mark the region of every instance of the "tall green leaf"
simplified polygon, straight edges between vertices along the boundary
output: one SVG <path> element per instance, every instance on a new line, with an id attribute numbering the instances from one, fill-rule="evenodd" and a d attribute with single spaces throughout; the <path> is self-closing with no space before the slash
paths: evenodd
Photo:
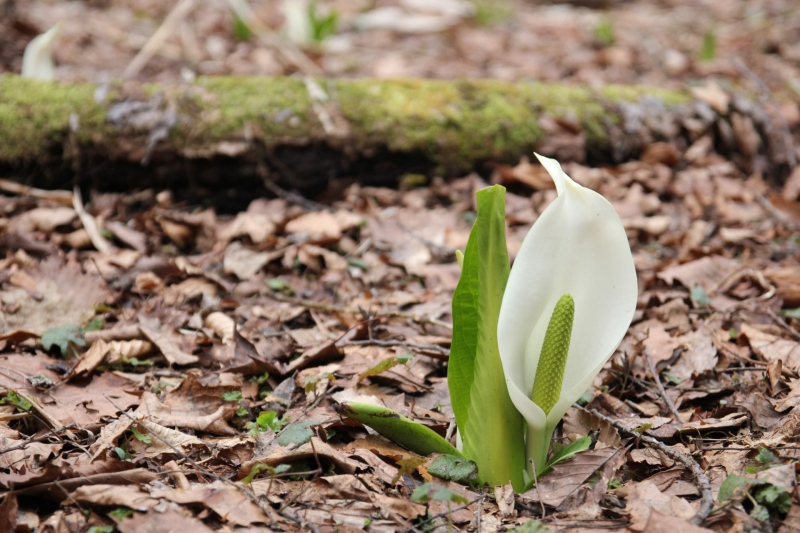
<path id="1" fill-rule="evenodd" d="M 505 236 L 505 189 L 500 186 L 493 186 L 477 192 L 478 215 L 469 238 L 463 261 L 461 277 L 453 297 L 453 336 L 448 367 L 448 383 L 452 404 L 463 445 L 463 454 L 478 465 L 479 481 L 494 486 L 507 484 L 510 480 L 517 491 L 523 488 L 522 472 L 525 468 L 524 431 L 523 419 L 512 403 L 508 393 L 497 343 L 497 324 L 502 299 L 510 269 Z"/>

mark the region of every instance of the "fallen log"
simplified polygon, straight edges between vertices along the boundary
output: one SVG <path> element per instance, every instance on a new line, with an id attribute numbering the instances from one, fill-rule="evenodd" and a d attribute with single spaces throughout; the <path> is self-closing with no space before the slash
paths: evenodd
<path id="1" fill-rule="evenodd" d="M 786 172 L 787 149 L 765 109 L 748 98 L 734 95 L 723 105 L 695 97 L 691 92 L 639 86 L 607 86 L 596 88 L 545 83 L 484 80 L 315 80 L 292 77 L 264 78 L 201 78 L 186 84 L 148 84 L 121 81 L 105 85 L 32 81 L 12 75 L 0 75 L 0 176 L 10 177 L 31 185 L 51 187 L 73 182 L 108 190 L 187 183 L 201 191 L 258 182 L 267 171 L 290 187 L 305 191 L 323 189 L 330 178 L 343 175 L 392 185 L 405 172 L 458 174 L 486 168 L 487 163 L 513 163 L 535 150 L 565 161 L 585 161 L 593 164 L 616 163 L 639 157 L 654 141 L 672 144 L 679 152 L 704 137 L 745 172 L 760 171 L 778 176 Z"/>

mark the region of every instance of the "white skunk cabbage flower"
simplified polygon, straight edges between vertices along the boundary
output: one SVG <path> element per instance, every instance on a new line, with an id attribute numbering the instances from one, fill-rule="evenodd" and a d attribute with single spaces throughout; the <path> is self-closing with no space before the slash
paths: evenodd
<path id="1" fill-rule="evenodd" d="M 621 221 L 611 204 L 599 194 L 578 184 L 565 174 L 558 161 L 537 155 L 555 183 L 559 197 L 542 213 L 525 238 L 510 273 L 500 309 L 497 329 L 499 350 L 510 399 L 527 422 L 526 453 L 531 467 L 538 473 L 544 469 L 553 431 L 570 406 L 582 396 L 623 339 L 635 312 L 638 290 L 635 268 L 627 237 Z"/>
<path id="2" fill-rule="evenodd" d="M 61 30 L 63 23 L 60 21 L 46 32 L 34 38 L 27 46 L 24 53 L 21 74 L 22 77 L 41 80 L 53 80 L 55 77 L 55 69 L 52 57 L 52 50 L 56 39 Z"/>
<path id="3" fill-rule="evenodd" d="M 282 7 L 284 18 L 283 30 L 287 38 L 294 43 L 302 46 L 313 42 L 313 31 L 310 13 L 311 5 L 309 0 L 284 0 Z"/>

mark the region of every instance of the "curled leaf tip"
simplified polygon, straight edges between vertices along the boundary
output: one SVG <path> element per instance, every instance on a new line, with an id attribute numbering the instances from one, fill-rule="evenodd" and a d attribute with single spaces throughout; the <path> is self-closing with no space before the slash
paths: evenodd
<path id="1" fill-rule="evenodd" d="M 531 399 L 548 415 L 560 397 L 572 333 L 575 310 L 574 300 L 570 294 L 564 294 L 557 302 L 549 321 L 543 343 L 540 357 L 538 362 Z"/>

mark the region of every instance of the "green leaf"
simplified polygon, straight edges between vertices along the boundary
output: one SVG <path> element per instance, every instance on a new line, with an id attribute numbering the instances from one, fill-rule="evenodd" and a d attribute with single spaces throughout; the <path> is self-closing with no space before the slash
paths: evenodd
<path id="1" fill-rule="evenodd" d="M 703 287 L 699 285 L 695 285 L 690 291 L 690 297 L 692 301 L 696 307 L 707 307 L 711 303 L 711 299 L 703 288 Z"/>
<path id="2" fill-rule="evenodd" d="M 785 488 L 773 485 L 768 485 L 756 491 L 755 499 L 760 503 L 767 507 L 776 511 L 781 514 L 787 514 L 792 504 L 791 494 Z"/>
<path id="3" fill-rule="evenodd" d="M 108 516 L 121 520 L 129 517 L 133 515 L 134 513 L 133 509 L 123 506 L 121 506 L 110 512 L 109 511 Z"/>
<path id="4" fill-rule="evenodd" d="M 241 391 L 235 390 L 230 391 L 225 391 L 222 395 L 222 399 L 226 401 L 241 401 L 243 398 Z"/>
<path id="5" fill-rule="evenodd" d="M 463 496 L 439 484 L 427 482 L 416 488 L 411 497 L 412 501 L 419 503 L 427 503 L 431 501 L 436 501 L 449 502 L 461 504 L 467 504 L 468 500 Z"/>
<path id="6" fill-rule="evenodd" d="M 742 498 L 752 480 L 749 479 L 742 476 L 733 475 L 729 475 L 722 483 L 720 487 L 717 499 L 720 502 L 729 501 L 735 498 L 737 500 Z"/>
<path id="7" fill-rule="evenodd" d="M 91 331 L 98 331 L 103 329 L 104 323 L 104 319 L 101 317 L 96 317 L 87 322 L 83 329 L 84 332 Z"/>
<path id="8" fill-rule="evenodd" d="M 394 476 L 390 484 L 395 485 L 400 478 L 405 475 L 411 475 L 418 467 L 426 462 L 426 458 L 417 456 L 411 456 L 405 459 L 401 459 L 397 461 L 398 471 Z"/>
<path id="9" fill-rule="evenodd" d="M 550 533 L 553 531 L 547 527 L 537 520 L 530 520 L 515 528 L 507 530 L 507 533 Z"/>
<path id="10" fill-rule="evenodd" d="M 241 482 L 247 484 L 251 483 L 258 474 L 266 472 L 271 476 L 286 472 L 291 469 L 291 465 L 285 464 L 280 464 L 273 467 L 269 465 L 261 463 L 259 463 L 253 466 L 249 474 L 241 480 Z"/>
<path id="11" fill-rule="evenodd" d="M 132 462 L 132 457 L 127 451 L 120 447 L 115 447 L 114 450 L 120 460 L 128 462 Z"/>
<path id="12" fill-rule="evenodd" d="M 478 215 L 469 237 L 463 260 L 462 273 L 453 298 L 453 336 L 448 367 L 448 383 L 453 408 L 463 443 L 463 454 L 477 463 L 480 482 L 495 486 L 503 485 L 511 481 L 516 490 L 521 490 L 524 484 L 522 474 L 525 469 L 524 420 L 512 403 L 508 394 L 497 344 L 497 321 L 510 268 L 505 237 L 505 189 L 500 186 L 493 186 L 477 192 Z"/>
<path id="13" fill-rule="evenodd" d="M 16 406 L 20 411 L 29 412 L 32 408 L 32 404 L 27 400 L 21 396 L 14 390 L 10 390 L 6 393 L 6 397 L 0 400 L 0 404 L 10 404 Z"/>
<path id="14" fill-rule="evenodd" d="M 83 331 L 79 326 L 72 324 L 67 324 L 48 329 L 42 334 L 41 341 L 43 347 L 46 351 L 50 351 L 54 345 L 59 348 L 62 357 L 67 357 L 70 343 L 82 347 L 87 344 L 83 336 Z"/>
<path id="15" fill-rule="evenodd" d="M 277 439 L 278 444 L 282 446 L 297 445 L 303 444 L 309 441 L 314 434 L 314 431 L 309 427 L 319 424 L 319 422 L 315 420 L 303 420 L 305 421 L 298 422 L 289 426 L 281 432 Z"/>
<path id="16" fill-rule="evenodd" d="M 363 271 L 369 271 L 369 266 L 367 262 L 362 259 L 357 257 L 348 257 L 347 259 L 348 265 L 359 269 Z"/>
<path id="17" fill-rule="evenodd" d="M 146 434 L 141 433 L 135 426 L 131 426 L 131 431 L 136 439 L 146 444 L 151 444 L 152 440 L 150 436 Z"/>
<path id="18" fill-rule="evenodd" d="M 716 48 L 716 35 L 713 30 L 709 30 L 704 34 L 700 52 L 699 51 L 700 60 L 706 62 L 713 61 L 716 57 L 717 53 Z"/>
<path id="19" fill-rule="evenodd" d="M 755 460 L 762 465 L 780 463 L 780 462 L 776 455 L 770 450 L 762 446 L 758 446 L 758 453 L 755 457 Z"/>
<path id="20" fill-rule="evenodd" d="M 432 475 L 447 481 L 454 481 L 461 484 L 471 484 L 476 481 L 478 472 L 476 464 L 469 460 L 461 457 L 450 455 L 442 455 L 434 460 L 428 467 L 428 472 Z"/>
<path id="21" fill-rule="evenodd" d="M 390 357 L 381 361 L 376 365 L 359 374 L 358 381 L 359 382 L 368 377 L 378 375 L 400 364 L 404 364 L 411 360 L 413 356 L 409 355 L 400 355 L 402 356 Z"/>
<path id="22" fill-rule="evenodd" d="M 578 453 L 587 450 L 590 446 L 592 442 L 591 437 L 586 436 L 578 439 L 554 453 L 547 463 L 548 468 L 558 463 L 571 459 Z"/>
<path id="23" fill-rule="evenodd" d="M 289 420 L 282 419 L 278 419 L 278 414 L 274 411 L 262 411 L 258 416 L 250 432 L 253 435 L 267 430 L 267 428 L 271 428 L 276 433 L 280 432 L 282 428 L 288 424 Z"/>
<path id="24" fill-rule="evenodd" d="M 783 316 L 800 320 L 800 307 L 796 308 L 783 310 L 779 312 Z"/>
<path id="25" fill-rule="evenodd" d="M 275 291 L 286 292 L 290 292 L 290 288 L 289 284 L 286 280 L 278 278 L 271 278 L 266 280 L 266 285 L 271 289 Z"/>
<path id="26" fill-rule="evenodd" d="M 447 454 L 464 457 L 461 453 L 445 439 L 429 428 L 421 424 L 415 422 L 388 408 L 367 404 L 353 402 L 334 404 L 334 409 L 342 416 L 350 418 L 370 427 L 386 438 L 418 454 L 427 455 L 434 453 Z"/>
<path id="27" fill-rule="evenodd" d="M 85 532 L 88 533 L 113 533 L 114 529 L 114 526 L 92 526 Z"/>
<path id="28" fill-rule="evenodd" d="M 770 517 L 768 509 L 766 507 L 759 505 L 754 505 L 753 509 L 750 512 L 750 516 L 756 520 L 763 522 L 769 521 Z"/>

